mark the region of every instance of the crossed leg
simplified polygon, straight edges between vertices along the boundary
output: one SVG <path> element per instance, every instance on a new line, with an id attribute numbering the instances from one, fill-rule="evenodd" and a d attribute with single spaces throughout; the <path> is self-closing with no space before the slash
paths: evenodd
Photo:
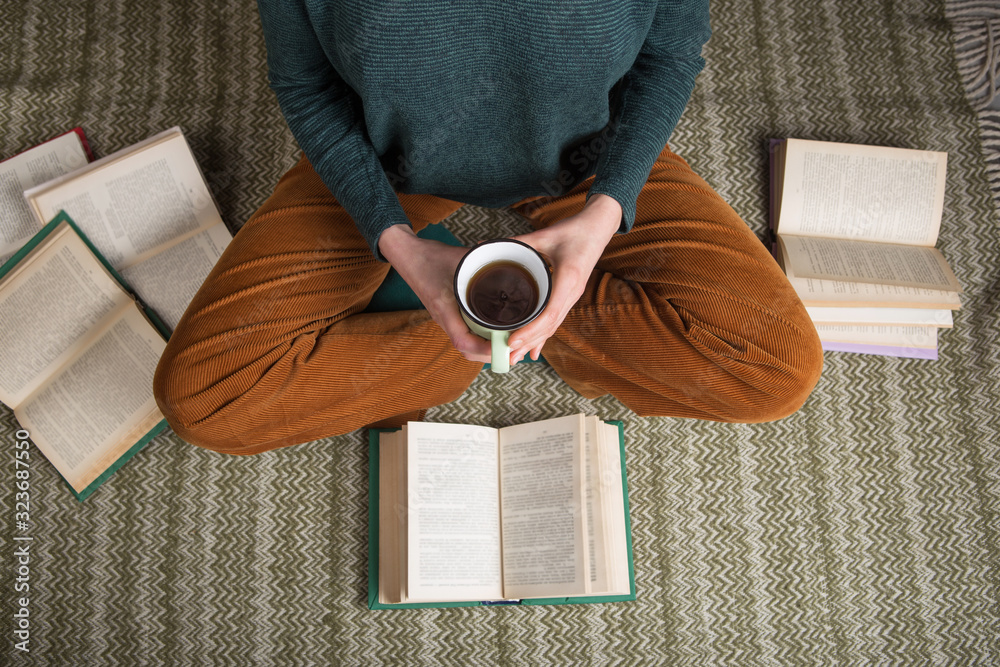
<path id="1" fill-rule="evenodd" d="M 468 387 L 483 365 L 465 360 L 424 310 L 377 313 L 361 313 L 389 271 L 389 265 L 376 260 L 353 222 L 304 157 L 279 182 L 273 194 L 234 237 L 179 322 L 158 365 L 153 386 L 158 405 L 177 435 L 194 444 L 226 453 L 250 454 L 348 432 L 377 421 L 454 400 Z M 446 218 L 463 204 L 435 197 L 400 194 L 400 202 L 416 230 Z"/>
<path id="2" fill-rule="evenodd" d="M 283 177 L 272 195 L 235 237 L 182 317 L 161 359 L 153 384 L 159 407 L 177 434 L 195 445 L 229 453 L 250 454 L 347 432 L 374 422 L 454 400 L 468 387 L 482 366 L 462 357 L 424 310 L 361 314 L 389 267 L 376 261 L 350 218 L 304 158 Z M 614 237 L 591 277 L 585 293 L 542 352 L 568 384 L 588 398 L 611 393 L 638 414 L 692 417 L 721 421 L 757 422 L 782 418 L 800 407 L 819 377 L 823 359 L 816 333 L 797 296 L 772 258 L 739 217 L 682 159 L 664 148 L 638 198 L 636 223 L 629 234 Z M 590 179 L 562 197 L 526 199 L 513 207 L 540 228 L 581 211 Z M 463 204 L 427 195 L 398 195 L 415 230 L 446 218 Z"/>
<path id="3" fill-rule="evenodd" d="M 689 417 L 718 421 L 757 422 L 779 419 L 799 409 L 816 383 L 822 367 L 822 351 L 814 326 L 780 268 L 742 219 L 679 157 L 665 147 L 655 163 L 637 201 L 635 225 L 628 234 L 615 236 L 607 247 L 582 296 L 553 337 L 544 346 L 543 355 L 569 385 L 588 398 L 611 393 L 637 414 Z M 531 199 L 514 207 L 538 229 L 581 211 L 590 185 L 589 179 L 562 197 Z"/>

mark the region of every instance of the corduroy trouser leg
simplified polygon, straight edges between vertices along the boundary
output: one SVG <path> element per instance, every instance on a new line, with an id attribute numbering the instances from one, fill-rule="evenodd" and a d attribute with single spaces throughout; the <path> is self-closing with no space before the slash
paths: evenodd
<path id="1" fill-rule="evenodd" d="M 159 406 L 177 435 L 194 444 L 227 453 L 250 454 L 342 433 L 459 398 L 483 365 L 465 360 L 424 310 L 361 314 L 388 271 L 388 264 L 377 262 L 352 221 L 304 158 L 279 181 L 274 193 L 237 234 L 193 300 L 170 339 L 153 380 Z M 800 408 L 821 374 L 822 354 L 816 333 L 799 299 L 768 252 L 740 218 L 681 158 L 664 148 L 638 198 L 634 229 L 611 240 L 584 293 L 542 353 L 566 383 L 588 398 L 611 393 L 638 414 L 690 417 L 721 421 L 758 422 L 781 418 Z M 591 178 L 563 196 L 526 199 L 513 207 L 539 228 L 582 211 Z M 427 195 L 398 195 L 415 230 L 448 217 L 463 204 Z"/>

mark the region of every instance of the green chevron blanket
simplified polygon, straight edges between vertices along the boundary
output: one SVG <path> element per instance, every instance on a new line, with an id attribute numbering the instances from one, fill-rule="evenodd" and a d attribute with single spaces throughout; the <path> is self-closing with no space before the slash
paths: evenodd
<path id="1" fill-rule="evenodd" d="M 583 411 L 625 422 L 637 592 L 635 602 L 559 607 L 455 609 L 373 612 L 366 609 L 367 459 L 362 431 L 249 458 L 230 458 L 188 446 L 169 432 L 155 439 L 85 503 L 78 503 L 39 454 L 30 458 L 30 520 L 24 529 L 16 525 L 15 419 L 0 408 L 0 582 L 0 663 L 29 665 L 472 664 L 673 665 L 998 664 L 1000 658 L 1000 221 L 991 199 L 976 117 L 965 98 L 943 0 L 714 0 L 707 63 L 671 144 L 763 235 L 766 211 L 766 141 L 787 136 L 943 150 L 949 153 L 947 196 L 939 246 L 967 290 L 953 329 L 942 334 L 938 362 L 829 353 L 818 388 L 801 411 L 778 423 L 749 426 L 635 417 L 612 399 L 585 400 L 563 385 L 547 364 L 520 365 L 509 375 L 482 373 L 462 400 L 431 410 L 427 419 L 498 426 Z M 296 148 L 266 82 L 264 42 L 253 2 L 196 0 L 148 2 L 0 0 L 0 156 L 7 156 L 76 125 L 83 125 L 100 156 L 176 124 L 184 128 L 227 221 L 236 226 L 251 214 L 296 157 Z M 511 213 L 465 207 L 446 224 L 465 243 L 508 228 Z M 16 649 L 22 624 L 30 654 Z"/>

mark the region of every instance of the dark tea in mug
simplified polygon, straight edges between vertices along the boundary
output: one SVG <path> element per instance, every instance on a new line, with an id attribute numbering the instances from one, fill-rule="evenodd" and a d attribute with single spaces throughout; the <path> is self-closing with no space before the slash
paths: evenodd
<path id="1" fill-rule="evenodd" d="M 505 327 L 516 324 L 529 317 L 538 305 L 539 289 L 530 272 L 518 263 L 511 261 L 497 261 L 484 266 L 470 279 L 466 293 L 468 306 L 474 315 L 485 323 L 494 326 Z"/>

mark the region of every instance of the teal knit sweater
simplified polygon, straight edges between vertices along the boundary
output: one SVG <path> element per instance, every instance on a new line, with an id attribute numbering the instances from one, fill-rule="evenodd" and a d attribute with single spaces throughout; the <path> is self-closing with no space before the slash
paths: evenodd
<path id="1" fill-rule="evenodd" d="M 409 224 L 394 192 L 429 194 L 486 207 L 504 207 L 529 196 L 561 194 L 591 175 L 596 175 L 587 197 L 603 192 L 622 204 L 621 233 L 633 226 L 636 197 L 686 105 L 703 62 L 700 50 L 710 35 L 707 0 L 258 0 L 268 55 L 269 79 L 290 129 L 325 184 L 357 224 L 376 256 L 379 235 L 392 224 Z"/>

